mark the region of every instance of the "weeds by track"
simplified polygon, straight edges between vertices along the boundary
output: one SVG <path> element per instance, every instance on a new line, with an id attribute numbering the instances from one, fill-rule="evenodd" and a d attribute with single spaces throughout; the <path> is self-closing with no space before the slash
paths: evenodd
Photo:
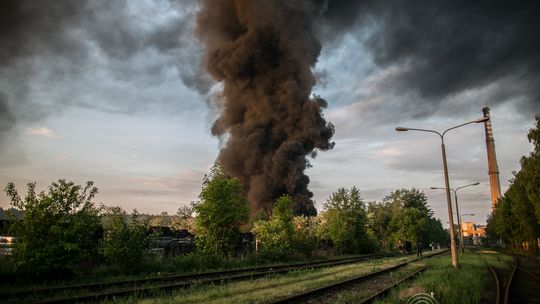
<path id="1" fill-rule="evenodd" d="M 522 256 L 516 255 L 515 259 L 516 259 L 515 267 L 513 273 L 511 283 L 507 288 L 508 291 L 505 297 L 505 304 L 516 303 L 521 303 L 525 304 L 530 303 L 538 303 L 540 300 L 540 264 L 537 259 L 532 259 L 526 256 Z"/>
<path id="2" fill-rule="evenodd" d="M 524 303 L 538 303 L 538 299 L 540 299 L 540 275 L 537 274 L 540 272 L 540 264 L 537 260 L 533 260 L 523 256 L 514 255 L 514 261 L 510 269 L 503 269 L 499 267 L 495 267 L 484 259 L 483 259 L 494 278 L 495 284 L 496 296 L 495 303 L 497 304 Z"/>
<path id="3" fill-rule="evenodd" d="M 101 301 L 136 294 L 142 296 L 158 291 L 164 291 L 190 287 L 195 284 L 219 284 L 232 281 L 248 280 L 274 274 L 286 273 L 291 271 L 336 266 L 359 262 L 374 259 L 397 256 L 399 253 L 385 253 L 359 256 L 332 260 L 273 266 L 266 266 L 224 271 L 218 271 L 184 275 L 175 275 L 157 278 L 130 280 L 115 282 L 83 284 L 26 290 L 0 294 L 0 298 L 7 303 L 76 303 Z"/>
<path id="4" fill-rule="evenodd" d="M 361 299 L 355 299 L 355 303 L 371 303 L 376 299 L 382 297 L 392 289 L 404 282 L 414 277 L 426 269 L 426 267 L 421 267 L 415 270 L 398 280 L 387 278 L 391 273 L 403 268 L 420 259 L 427 258 L 447 252 L 447 250 L 409 261 L 374 272 L 344 280 L 315 289 L 300 293 L 273 301 L 272 304 L 293 303 L 307 302 L 312 303 L 331 303 L 336 301 L 336 297 L 339 292 L 352 286 L 358 284 L 365 284 L 360 287 L 356 286 L 356 288 L 375 290 L 375 293 L 372 293 Z"/>

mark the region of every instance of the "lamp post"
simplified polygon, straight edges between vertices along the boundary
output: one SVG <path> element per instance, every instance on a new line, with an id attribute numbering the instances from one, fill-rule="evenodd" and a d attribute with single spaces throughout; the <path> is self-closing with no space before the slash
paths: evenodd
<path id="1" fill-rule="evenodd" d="M 450 228 L 450 233 L 451 245 L 450 243 L 452 265 L 456 268 L 459 268 L 459 264 L 458 259 L 455 241 L 455 237 L 452 211 L 450 189 L 447 164 L 446 158 L 446 154 L 444 140 L 444 135 L 449 131 L 469 124 L 476 123 L 482 123 L 490 119 L 488 117 L 484 117 L 479 119 L 458 125 L 450 128 L 441 133 L 433 130 L 412 128 L 400 127 L 395 128 L 396 131 L 417 131 L 434 133 L 440 136 L 441 142 L 441 147 L 443 166 L 443 170 L 445 182 L 445 187 L 446 191 L 448 212 L 449 216 Z"/>
<path id="2" fill-rule="evenodd" d="M 477 183 L 474 183 L 462 186 L 455 189 L 450 188 L 449 190 L 453 192 L 454 192 L 455 200 L 456 213 L 458 221 L 458 230 L 460 242 L 460 248 L 462 253 L 464 253 L 464 246 L 463 237 L 462 224 L 461 218 L 459 212 L 459 208 L 457 196 L 457 191 L 461 189 L 466 187 L 479 185 L 479 182 L 475 182 Z M 434 190 L 438 189 L 445 190 L 447 190 L 445 188 L 437 187 L 429 187 Z"/>

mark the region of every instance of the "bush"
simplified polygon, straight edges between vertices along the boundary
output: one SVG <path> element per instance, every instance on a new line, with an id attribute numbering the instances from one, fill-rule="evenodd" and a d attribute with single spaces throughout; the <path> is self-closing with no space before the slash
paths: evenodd
<path id="1" fill-rule="evenodd" d="M 317 223 L 315 217 L 302 216 L 298 216 L 294 218 L 294 228 L 295 230 L 292 237 L 292 240 L 295 252 L 303 255 L 306 257 L 310 257 L 315 249 L 317 249 L 318 244 L 318 240 L 316 232 L 317 228 Z"/>
<path id="2" fill-rule="evenodd" d="M 247 200 L 245 196 L 242 184 L 236 179 L 227 177 L 223 172 L 220 167 L 216 166 L 212 168 L 211 176 L 205 176 L 201 193 L 199 194 L 200 201 L 193 203 L 193 208 L 197 215 L 195 222 L 196 248 L 200 253 L 222 258 L 231 257 L 235 255 L 235 245 L 240 233 L 240 226 L 247 222 L 248 218 L 248 213 Z"/>
<path id="3" fill-rule="evenodd" d="M 147 223 L 137 221 L 138 212 L 134 210 L 130 217 L 119 207 L 109 207 L 105 216 L 107 222 L 105 225 L 105 236 L 101 245 L 100 250 L 106 260 L 110 265 L 117 266 L 121 271 L 130 272 L 136 272 L 141 269 L 144 256 L 146 251 L 150 246 L 151 239 L 147 232 Z"/>
<path id="4" fill-rule="evenodd" d="M 293 237 L 294 231 L 292 206 L 293 208 L 293 202 L 290 196 L 285 195 L 278 199 L 274 207 L 270 220 L 264 221 L 259 221 L 254 223 L 253 231 L 259 242 L 259 253 L 264 256 L 271 259 L 280 259 L 290 255 L 294 252 L 293 243 Z"/>
<path id="5" fill-rule="evenodd" d="M 11 228 L 18 241 L 15 243 L 13 257 L 18 272 L 29 274 L 36 278 L 43 278 L 56 277 L 74 274 L 78 270 L 85 270 L 80 265 L 85 265 L 98 255 L 96 250 L 100 235 L 101 227 L 97 209 L 92 202 L 93 197 L 98 193 L 97 188 L 92 187 L 93 183 L 89 181 L 84 188 L 71 182 L 61 179 L 48 187 L 48 193 L 42 192 L 36 194 L 35 183 L 28 184 L 27 196 L 23 199 L 19 196 L 13 183 L 9 183 L 5 189 L 14 207 L 21 209 L 24 213 L 23 220 L 13 221 Z"/>

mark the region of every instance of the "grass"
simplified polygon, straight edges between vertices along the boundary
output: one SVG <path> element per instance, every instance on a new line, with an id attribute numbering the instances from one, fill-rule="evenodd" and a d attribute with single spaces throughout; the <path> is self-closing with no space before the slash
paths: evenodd
<path id="1" fill-rule="evenodd" d="M 197 285 L 184 290 L 179 290 L 170 294 L 160 293 L 144 298 L 133 297 L 112 301 L 115 303 L 125 304 L 130 303 L 151 304 L 184 303 L 225 303 L 229 304 L 238 303 L 263 303 L 278 298 L 326 285 L 332 282 L 372 272 L 382 268 L 391 266 L 403 261 L 408 258 L 396 258 L 384 259 L 320 269 L 296 271 L 287 274 L 277 275 L 251 281 L 234 282 L 221 285 Z"/>
<path id="2" fill-rule="evenodd" d="M 342 293 L 338 295 L 338 300 L 337 298 L 336 304 L 359 303 L 363 300 L 371 296 L 379 290 L 373 290 L 373 288 L 368 288 L 361 290 L 347 291 Z M 398 270 L 390 273 L 390 277 L 397 282 L 402 279 L 409 275 L 424 265 L 417 262 L 416 263 L 412 263 L 405 267 L 401 268 Z"/>
<path id="3" fill-rule="evenodd" d="M 324 257 L 300 258 L 279 262 L 275 262 L 262 259 L 257 256 L 252 255 L 242 259 L 220 259 L 194 254 L 189 254 L 168 259 L 147 259 L 142 266 L 140 272 L 131 274 L 125 272 L 112 266 L 102 265 L 93 269 L 89 272 L 77 275 L 73 277 L 60 280 L 51 280 L 36 282 L 30 282 L 22 280 L 17 280 L 14 264 L 9 257 L 0 256 L 0 292 L 4 292 L 69 285 L 99 282 L 112 282 L 128 280 L 160 277 L 164 276 L 197 273 L 201 272 L 227 270 L 247 268 L 257 266 L 271 266 L 299 262 L 305 262 L 323 260 L 329 260 Z"/>
<path id="4" fill-rule="evenodd" d="M 478 251 L 477 253 L 467 250 L 465 254 L 459 254 L 460 269 L 455 270 L 451 264 L 449 253 L 444 255 L 426 260 L 427 270 L 422 273 L 416 280 L 404 284 L 397 289 L 392 291 L 389 296 L 384 299 L 376 301 L 377 304 L 388 303 L 406 303 L 407 299 L 418 293 L 425 293 L 429 294 L 433 293 L 434 298 L 440 303 L 451 304 L 479 303 L 486 289 L 492 287 L 487 285 L 491 274 L 482 260 L 481 257 L 496 267 L 509 267 L 508 263 L 512 261 L 512 257 L 493 251 Z"/>

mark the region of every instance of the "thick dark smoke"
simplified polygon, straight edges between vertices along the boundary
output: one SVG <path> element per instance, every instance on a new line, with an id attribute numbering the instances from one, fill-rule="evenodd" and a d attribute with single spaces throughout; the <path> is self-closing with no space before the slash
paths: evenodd
<path id="1" fill-rule="evenodd" d="M 381 66 L 400 65 L 401 71 L 388 85 L 399 94 L 408 91 L 416 91 L 424 105 L 418 104 L 419 112 L 428 109 L 435 111 L 440 103 L 446 98 L 464 91 L 494 84 L 500 87 L 484 101 L 493 105 L 516 99 L 523 113 L 540 112 L 540 17 L 540 1 L 468 1 L 464 0 L 404 1 L 394 0 L 378 1 L 330 0 L 324 13 L 328 26 L 325 38 L 334 39 L 344 33 L 368 33 L 365 45 L 371 52 L 376 63 Z"/>
<path id="2" fill-rule="evenodd" d="M 317 96 L 311 96 L 311 90 L 315 83 L 315 78 L 312 72 L 321 48 L 313 30 L 313 23 L 319 8 L 310 0 L 289 1 L 245 0 L 241 1 L 219 0 L 205 0 L 198 17 L 198 35 L 206 46 L 206 67 L 213 77 L 223 84 L 222 111 L 211 129 L 214 135 L 227 137 L 227 142 L 220 152 L 219 161 L 226 172 L 240 179 L 248 190 L 248 199 L 251 205 L 252 212 L 271 211 L 273 200 L 284 194 L 292 195 L 295 202 L 295 214 L 317 214 L 311 199 L 312 194 L 308 189 L 309 179 L 304 172 L 308 165 L 307 156 L 314 155 L 315 149 L 326 150 L 333 148 L 333 144 L 330 140 L 334 132 L 333 126 L 324 120 L 321 110 L 326 107 L 326 101 Z"/>

